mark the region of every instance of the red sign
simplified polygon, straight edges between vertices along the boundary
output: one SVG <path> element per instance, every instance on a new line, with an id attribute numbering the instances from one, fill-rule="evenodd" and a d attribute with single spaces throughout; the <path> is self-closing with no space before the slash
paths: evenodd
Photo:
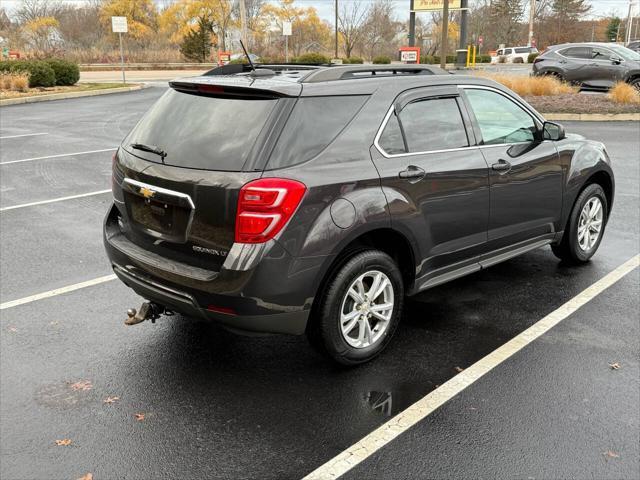
<path id="1" fill-rule="evenodd" d="M 420 63 L 420 47 L 400 47 L 399 49 L 400 59 L 402 62 L 410 64 L 416 64 Z"/>
<path id="2" fill-rule="evenodd" d="M 531 41 L 531 45 L 532 47 L 536 47 L 537 45 L 537 43 L 535 39 L 532 39 Z"/>
<path id="3" fill-rule="evenodd" d="M 226 52 L 218 51 L 218 65 L 220 66 L 225 65 L 229 63 L 231 59 L 231 52 Z"/>
<path id="4" fill-rule="evenodd" d="M 483 46 L 483 42 L 484 42 L 483 36 L 479 36 L 478 39 L 478 44 L 481 46 Z"/>

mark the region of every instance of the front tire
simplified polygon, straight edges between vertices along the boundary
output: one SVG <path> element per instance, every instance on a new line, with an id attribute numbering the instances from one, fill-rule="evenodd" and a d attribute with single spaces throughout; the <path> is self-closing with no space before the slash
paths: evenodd
<path id="1" fill-rule="evenodd" d="M 356 254 L 334 273 L 319 296 L 320 301 L 316 309 L 308 334 L 310 341 L 324 353 L 338 363 L 350 366 L 367 362 L 380 354 L 390 341 L 398 325 L 402 309 L 404 293 L 401 273 L 395 261 L 386 253 L 376 250 L 367 250 Z"/>
<path id="2" fill-rule="evenodd" d="M 608 216 L 608 206 L 605 192 L 599 184 L 589 184 L 580 194 L 576 200 L 561 242 L 557 245 L 552 245 L 553 253 L 561 260 L 574 264 L 586 263 L 597 251 L 603 236 Z"/>

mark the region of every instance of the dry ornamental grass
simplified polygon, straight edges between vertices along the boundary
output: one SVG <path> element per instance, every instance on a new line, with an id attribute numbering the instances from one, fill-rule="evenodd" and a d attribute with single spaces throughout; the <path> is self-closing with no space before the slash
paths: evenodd
<path id="1" fill-rule="evenodd" d="M 578 88 L 563 82 L 552 76 L 536 77 L 514 76 L 495 74 L 484 74 L 481 76 L 494 80 L 512 90 L 521 96 L 549 96 L 566 94 L 578 92 Z"/>
<path id="2" fill-rule="evenodd" d="M 607 96 L 610 100 L 618 104 L 640 104 L 640 91 L 628 84 L 623 82 L 619 82 L 610 90 Z"/>
<path id="3" fill-rule="evenodd" d="M 0 76 L 0 89 L 5 91 L 24 92 L 28 91 L 29 85 L 29 78 L 28 74 L 20 73 L 2 73 Z"/>

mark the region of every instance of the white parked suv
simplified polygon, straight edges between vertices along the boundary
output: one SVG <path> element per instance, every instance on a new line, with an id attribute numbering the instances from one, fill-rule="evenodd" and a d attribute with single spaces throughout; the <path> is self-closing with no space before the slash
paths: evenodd
<path id="1" fill-rule="evenodd" d="M 495 56 L 492 56 L 491 61 L 492 64 L 499 63 L 527 63 L 529 54 L 534 53 L 539 53 L 536 47 L 526 47 L 510 47 L 498 49 Z M 505 59 L 501 61 L 501 56 Z"/>

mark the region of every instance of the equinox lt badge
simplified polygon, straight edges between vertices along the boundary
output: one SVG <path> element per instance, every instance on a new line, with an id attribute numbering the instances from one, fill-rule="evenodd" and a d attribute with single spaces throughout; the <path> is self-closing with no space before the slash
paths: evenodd
<path id="1" fill-rule="evenodd" d="M 195 252 L 204 253 L 219 256 L 226 257 L 228 252 L 203 247 L 195 245 L 193 245 L 192 248 Z"/>

